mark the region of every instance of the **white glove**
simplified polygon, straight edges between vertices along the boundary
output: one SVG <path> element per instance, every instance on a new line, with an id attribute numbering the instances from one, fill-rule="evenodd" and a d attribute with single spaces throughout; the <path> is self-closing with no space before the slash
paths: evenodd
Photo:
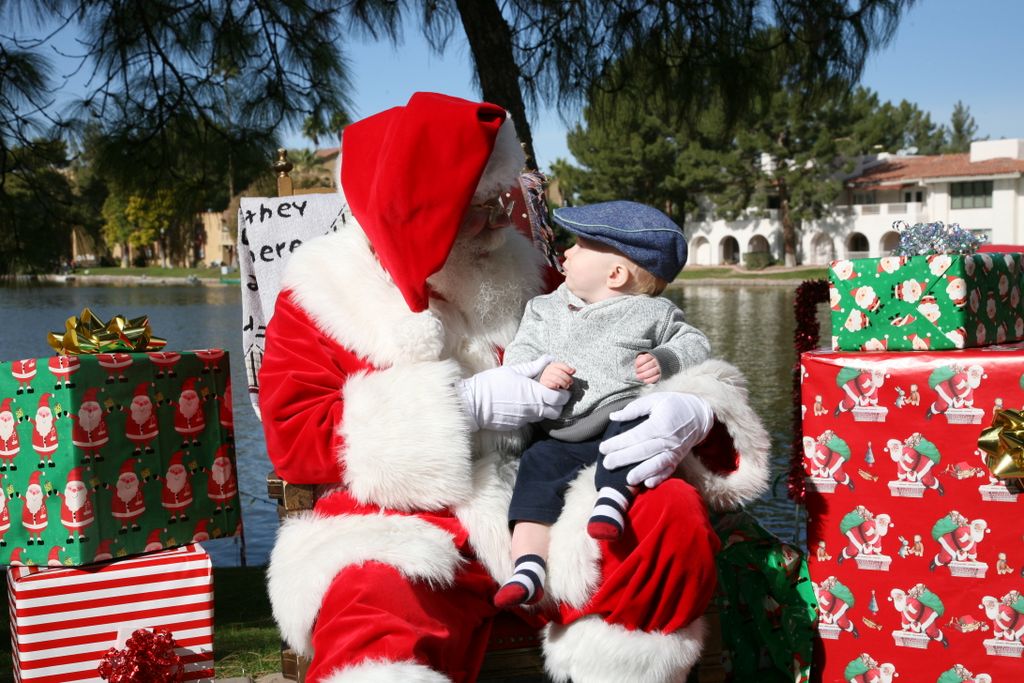
<path id="1" fill-rule="evenodd" d="M 533 361 L 491 369 L 459 381 L 456 386 L 474 430 L 487 429 L 502 431 L 512 430 L 531 422 L 558 417 L 570 396 L 569 391 L 548 389 L 534 379 L 554 358 L 546 354 Z"/>
<path id="2" fill-rule="evenodd" d="M 684 457 L 707 436 L 713 426 L 714 414 L 707 402 L 695 395 L 675 392 L 660 392 L 639 397 L 620 410 L 609 415 L 611 420 L 625 422 L 649 414 L 646 421 L 601 443 L 599 449 L 604 456 L 604 467 L 614 469 L 639 462 L 627 475 L 627 483 L 634 486 L 643 484 L 651 489 L 671 477 Z"/>

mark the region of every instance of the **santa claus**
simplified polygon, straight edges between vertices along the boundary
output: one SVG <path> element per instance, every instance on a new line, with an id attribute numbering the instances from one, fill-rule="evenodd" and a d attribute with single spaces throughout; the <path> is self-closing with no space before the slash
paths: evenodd
<path id="1" fill-rule="evenodd" d="M 877 406 L 879 401 L 879 391 L 883 385 L 886 377 L 885 370 L 881 368 L 862 369 L 847 367 L 839 371 L 836 380 L 836 384 L 842 391 L 844 395 L 834 411 L 834 418 L 857 407 Z"/>
<path id="2" fill-rule="evenodd" d="M 15 471 L 17 467 L 15 460 L 20 451 L 20 442 L 16 427 L 18 422 L 11 408 L 12 399 L 4 398 L 0 404 L 0 471 Z"/>
<path id="3" fill-rule="evenodd" d="M 266 348 L 258 384 L 268 449 L 277 472 L 289 481 L 326 485 L 314 512 L 290 517 L 279 531 L 268 574 L 271 600 L 283 637 L 298 653 L 313 657 L 306 681 L 474 681 L 495 609 L 492 599 L 497 584 L 512 574 L 507 508 L 518 455 L 525 441 L 521 426 L 557 414 L 566 397 L 535 382 L 539 362 L 499 368 L 500 351 L 514 336 L 526 301 L 544 287 L 543 254 L 514 229 L 496 199 L 514 189 L 524 159 L 505 111 L 496 106 L 419 92 L 403 105 L 346 127 L 342 145 L 341 186 L 345 196 L 344 230 L 308 241 L 294 252 L 283 275 L 282 289 L 266 331 Z M 588 537 L 585 522 L 596 501 L 591 467 L 567 490 L 565 511 L 554 527 L 544 607 L 546 668 L 555 680 L 628 680 L 636 683 L 683 680 L 701 653 L 704 611 L 714 591 L 717 542 L 706 509 L 726 509 L 757 497 L 766 487 L 769 439 L 747 402 L 745 382 L 735 367 L 712 360 L 665 379 L 625 409 L 650 418 L 602 447 L 607 457 L 626 448 L 659 485 L 639 495 L 627 514 L 630 534 L 611 547 Z M 693 402 L 704 401 L 719 418 L 693 449 L 681 447 L 697 424 Z M 652 584 L 634 578 L 658 576 Z"/>
<path id="4" fill-rule="evenodd" d="M 206 373 L 213 372 L 217 373 L 221 372 L 221 365 L 220 361 L 225 357 L 225 351 L 222 349 L 215 348 L 211 349 L 200 349 L 194 351 L 196 357 L 200 359 L 203 364 L 202 373 Z"/>
<path id="5" fill-rule="evenodd" d="M 113 542 L 112 539 L 102 539 L 99 543 L 98 547 L 94 555 L 93 562 L 101 562 L 113 559 L 113 554 L 111 548 Z"/>
<path id="6" fill-rule="evenodd" d="M 146 509 L 141 482 L 134 470 L 134 466 L 132 460 L 127 460 L 122 465 L 111 502 L 111 513 L 116 522 L 120 524 L 119 534 L 126 534 L 129 529 L 137 532 L 140 528 L 138 521 Z"/>
<path id="7" fill-rule="evenodd" d="M 104 369 L 107 373 L 106 383 L 127 382 L 126 370 L 133 364 L 134 360 L 131 354 L 125 353 L 100 353 L 95 356 L 97 364 Z"/>
<path id="8" fill-rule="evenodd" d="M 942 366 L 933 371 L 929 378 L 929 383 L 936 394 L 936 399 L 929 408 L 926 414 L 926 419 L 930 419 L 935 415 L 942 414 L 951 408 L 973 407 L 974 401 L 974 392 L 980 385 L 985 376 L 983 365 L 973 364 L 966 367 L 960 365 Z"/>
<path id="9" fill-rule="evenodd" d="M 8 506 L 8 500 L 6 492 L 3 487 L 0 487 L 0 547 L 5 547 L 7 543 L 4 537 L 10 528 L 10 516 Z"/>
<path id="10" fill-rule="evenodd" d="M 215 512 L 221 512 L 222 508 L 229 511 L 233 510 L 232 502 L 237 495 L 237 483 L 232 462 L 228 455 L 228 448 L 225 444 L 218 448 L 214 461 L 209 471 L 209 476 L 207 488 L 208 498 L 216 504 Z"/>
<path id="11" fill-rule="evenodd" d="M 152 529 L 148 534 L 144 548 L 144 552 L 150 553 L 162 550 L 164 546 L 161 536 L 165 529 L 158 528 L 156 529 Z"/>
<path id="12" fill-rule="evenodd" d="M 151 443 L 159 435 L 159 427 L 153 402 L 149 394 L 149 383 L 141 382 L 135 389 L 131 403 L 128 410 L 128 417 L 125 423 L 125 437 L 135 445 L 133 453 L 136 456 L 141 456 L 143 452 L 152 453 L 153 449 Z"/>
<path id="13" fill-rule="evenodd" d="M 219 417 L 219 421 L 228 442 L 234 442 L 233 429 L 233 417 L 232 392 L 230 378 L 228 378 L 223 395 L 220 399 Z"/>
<path id="14" fill-rule="evenodd" d="M 179 520 L 188 521 L 187 509 L 193 503 L 193 493 L 188 471 L 182 463 L 183 454 L 180 450 L 173 455 L 163 480 L 164 484 L 161 501 L 163 508 L 168 512 L 168 523 L 175 523 Z"/>
<path id="15" fill-rule="evenodd" d="M 26 543 L 30 545 L 36 544 L 43 545 L 42 535 L 48 524 L 48 516 L 46 504 L 47 495 L 40 483 L 41 473 L 37 471 L 32 473 L 29 483 L 23 496 L 24 500 L 22 511 L 22 524 L 28 536 Z"/>
<path id="16" fill-rule="evenodd" d="M 193 532 L 191 542 L 194 543 L 199 543 L 210 539 L 210 535 L 207 530 L 208 524 L 208 519 L 200 519 L 196 524 Z"/>
<path id="17" fill-rule="evenodd" d="M 95 521 L 93 507 L 88 490 L 82 476 L 80 467 L 75 467 L 69 473 L 63 494 L 58 494 L 62 497 L 61 522 L 68 532 L 67 544 L 74 543 L 76 534 L 79 542 L 87 542 L 88 538 L 84 531 Z"/>
<path id="18" fill-rule="evenodd" d="M 196 378 L 188 378 L 183 382 L 180 394 L 176 404 L 174 423 L 175 430 L 182 439 L 182 448 L 200 445 L 199 437 L 205 428 L 206 424 L 203 408 L 203 400 L 195 388 Z"/>
<path id="19" fill-rule="evenodd" d="M 81 366 L 80 359 L 75 355 L 56 355 L 51 357 L 48 362 L 48 370 L 54 377 L 54 390 L 58 390 L 62 388 L 75 388 L 75 383 L 71 380 L 71 376 L 77 372 Z"/>
<path id="20" fill-rule="evenodd" d="M 11 362 L 11 371 L 13 379 L 17 382 L 18 386 L 16 393 L 18 395 L 25 393 L 34 393 L 34 389 L 31 384 L 37 373 L 37 360 L 33 358 L 28 359 L 16 360 Z"/>
<path id="21" fill-rule="evenodd" d="M 77 415 L 72 415 L 73 424 L 72 437 L 72 443 L 82 451 L 83 462 L 88 463 L 94 460 L 98 462 L 104 460 L 100 449 L 109 443 L 109 434 L 102 407 L 97 398 L 98 388 L 91 387 L 83 394 Z"/>
<path id="22" fill-rule="evenodd" d="M 56 418 L 49 404 L 49 400 L 53 395 L 49 393 L 44 393 L 40 397 L 34 418 L 29 418 L 34 427 L 32 437 L 33 448 L 39 457 L 38 467 L 43 468 L 47 466 L 54 467 L 53 454 L 58 448 L 59 440 L 55 422 Z"/>
<path id="23" fill-rule="evenodd" d="M 161 351 L 157 352 L 148 352 L 147 355 L 156 370 L 155 378 L 172 377 L 177 377 L 175 367 L 181 359 L 181 354 L 176 352 L 166 351 Z"/>

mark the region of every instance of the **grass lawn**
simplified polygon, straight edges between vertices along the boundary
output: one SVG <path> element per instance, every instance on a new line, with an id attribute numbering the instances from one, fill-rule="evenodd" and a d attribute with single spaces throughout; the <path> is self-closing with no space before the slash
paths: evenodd
<path id="1" fill-rule="evenodd" d="M 778 266 L 771 266 L 758 270 L 750 270 L 725 266 L 687 266 L 676 280 L 723 279 L 753 279 L 792 280 L 797 283 L 804 280 L 823 279 L 827 278 L 827 268 L 822 266 L 802 266 L 794 268 L 786 268 Z"/>
<path id="2" fill-rule="evenodd" d="M 278 633 L 273 621 L 264 582 L 264 567 L 249 568 L 214 568 L 214 637 L 216 677 L 221 678 L 244 676 L 257 677 L 264 674 L 280 671 L 280 642 Z M 13 671 L 9 639 L 0 633 L 0 681 L 13 680 L 4 677 L 4 672 Z M 9 633 L 9 613 L 7 609 L 0 609 L 0 630 Z M 3 580 L 5 599 L 7 581 Z"/>
<path id="3" fill-rule="evenodd" d="M 156 266 L 148 267 L 133 267 L 129 268 L 111 267 L 101 267 L 79 268 L 73 272 L 77 275 L 133 276 L 137 277 L 164 278 L 170 277 L 183 278 L 192 275 L 201 278 L 210 278 L 217 279 L 221 277 L 220 268 L 164 268 Z M 237 271 L 233 275 L 237 278 Z"/>

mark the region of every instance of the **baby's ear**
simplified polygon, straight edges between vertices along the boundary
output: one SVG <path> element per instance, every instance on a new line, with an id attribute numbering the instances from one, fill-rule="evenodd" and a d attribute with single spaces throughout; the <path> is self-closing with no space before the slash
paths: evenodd
<path id="1" fill-rule="evenodd" d="M 630 283 L 633 276 L 627 267 L 621 263 L 616 263 L 611 268 L 607 278 L 607 286 L 609 289 L 618 290 L 625 288 Z"/>

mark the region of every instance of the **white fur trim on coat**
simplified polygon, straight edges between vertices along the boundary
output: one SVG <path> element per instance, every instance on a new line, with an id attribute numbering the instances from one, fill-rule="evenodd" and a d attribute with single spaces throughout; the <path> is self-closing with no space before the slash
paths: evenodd
<path id="1" fill-rule="evenodd" d="M 721 360 L 710 360 L 682 372 L 651 387 L 650 391 L 674 391 L 693 394 L 708 402 L 717 420 L 724 424 L 740 457 L 737 469 L 726 475 L 719 475 L 705 468 L 697 457 L 685 457 L 678 470 L 683 477 L 700 491 L 711 510 L 729 510 L 754 500 L 767 490 L 770 476 L 770 439 L 760 419 L 750 406 L 745 378 L 737 368 Z"/>
<path id="2" fill-rule="evenodd" d="M 441 586 L 450 585 L 462 561 L 449 533 L 416 517 L 389 515 L 327 517 L 310 512 L 285 520 L 279 530 L 267 571 L 268 590 L 275 618 L 284 640 L 300 655 L 310 656 L 312 652 L 311 636 L 312 628 L 326 592 L 337 574 L 347 566 L 375 560 L 394 567 L 407 578 Z"/>
<path id="3" fill-rule="evenodd" d="M 338 459 L 344 470 L 344 480 L 353 496 L 361 502 L 376 504 L 386 508 L 410 511 L 438 509 L 463 502 L 473 494 L 471 441 L 468 422 L 454 386 L 462 374 L 455 360 L 400 365 L 374 372 L 353 374 L 343 387 L 344 409 L 339 431 L 344 440 Z"/>
<path id="4" fill-rule="evenodd" d="M 334 671 L 326 677 L 322 679 L 323 683 L 451 683 L 451 679 L 446 676 L 413 661 L 389 662 L 374 660 L 364 662 L 354 666 Z"/>
<path id="5" fill-rule="evenodd" d="M 607 623 L 595 616 L 580 619 L 567 626 L 549 625 L 544 633 L 545 668 L 550 677 L 558 683 L 573 682 L 584 683 L 684 683 L 693 665 L 698 662 L 703 644 L 705 627 L 703 618 L 699 618 L 688 626 L 673 633 L 631 631 L 620 626 Z"/>
<path id="6" fill-rule="evenodd" d="M 485 201 L 516 185 L 525 165 L 525 156 L 521 146 L 511 117 L 507 117 L 498 131 L 492 151 L 473 196 L 474 201 Z"/>
<path id="7" fill-rule="evenodd" d="M 594 480 L 596 466 L 591 466 L 582 470 L 566 491 L 564 508 L 556 523 L 551 527 L 547 579 L 547 595 L 554 601 L 568 604 L 576 608 L 581 608 L 587 603 L 600 582 L 599 564 L 601 555 L 599 543 L 586 533 L 587 524 L 597 498 Z"/>

